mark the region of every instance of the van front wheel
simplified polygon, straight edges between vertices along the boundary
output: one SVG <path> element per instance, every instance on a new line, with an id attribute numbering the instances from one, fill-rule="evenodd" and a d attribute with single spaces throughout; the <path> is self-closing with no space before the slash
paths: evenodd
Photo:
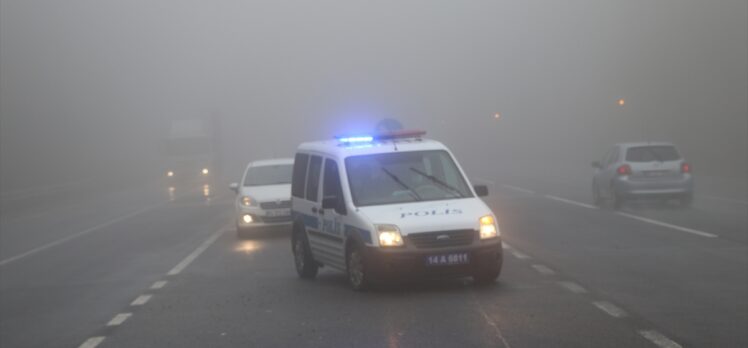
<path id="1" fill-rule="evenodd" d="M 364 291 L 370 286 L 368 277 L 362 248 L 355 245 L 349 249 L 347 257 L 347 270 L 349 283 L 354 291 Z"/>
<path id="2" fill-rule="evenodd" d="M 293 240 L 293 250 L 295 267 L 300 278 L 311 279 L 317 276 L 318 270 L 318 265 L 312 257 L 306 236 L 302 233 L 295 233 Z"/>

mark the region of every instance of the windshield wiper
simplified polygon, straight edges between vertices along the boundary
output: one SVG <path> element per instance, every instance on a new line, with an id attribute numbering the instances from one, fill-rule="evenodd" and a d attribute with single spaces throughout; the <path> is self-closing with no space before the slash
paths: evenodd
<path id="1" fill-rule="evenodd" d="M 458 189 L 453 186 L 450 185 L 435 177 L 412 167 L 409 169 L 411 170 L 422 176 L 427 178 L 433 182 L 439 185 L 443 188 L 445 188 L 452 191 L 457 194 L 460 198 L 464 198 L 465 197 L 463 193 Z"/>
<path id="2" fill-rule="evenodd" d="M 418 193 L 406 184 L 400 180 L 397 176 L 389 171 L 385 168 L 381 167 L 382 171 L 384 172 L 394 181 L 410 192 L 417 201 L 421 201 L 422 199 Z"/>

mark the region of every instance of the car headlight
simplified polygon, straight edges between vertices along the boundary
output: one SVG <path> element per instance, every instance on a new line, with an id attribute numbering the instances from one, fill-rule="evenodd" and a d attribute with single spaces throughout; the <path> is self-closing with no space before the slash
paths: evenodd
<path id="1" fill-rule="evenodd" d="M 204 175 L 208 175 L 209 173 L 209 172 L 208 168 L 203 168 L 202 170 L 202 174 Z"/>
<path id="2" fill-rule="evenodd" d="M 499 236 L 499 231 L 496 223 L 492 215 L 487 215 L 480 218 L 480 240 L 494 238 Z"/>
<path id="3" fill-rule="evenodd" d="M 251 206 L 253 203 L 253 201 L 251 197 L 247 196 L 242 196 L 241 198 L 241 202 L 243 206 Z"/>
<path id="4" fill-rule="evenodd" d="M 403 240 L 398 227 L 396 225 L 386 224 L 381 225 L 376 225 L 377 233 L 378 233 L 379 245 L 383 247 L 397 247 L 403 245 Z"/>
<path id="5" fill-rule="evenodd" d="M 172 177 L 174 176 L 174 172 L 172 171 L 167 171 L 166 175 L 168 176 L 166 177 Z"/>

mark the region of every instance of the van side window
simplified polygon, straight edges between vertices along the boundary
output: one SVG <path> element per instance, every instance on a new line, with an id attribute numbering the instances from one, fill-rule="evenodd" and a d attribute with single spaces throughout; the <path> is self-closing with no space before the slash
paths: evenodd
<path id="1" fill-rule="evenodd" d="M 323 185 L 323 197 L 330 197 L 332 196 L 337 197 L 338 203 L 335 210 L 338 214 L 345 215 L 347 214 L 346 207 L 343 195 L 341 183 L 337 164 L 334 160 L 326 159 L 325 163 Z"/>
<path id="2" fill-rule="evenodd" d="M 307 177 L 306 194 L 306 199 L 311 201 L 318 202 L 318 193 L 320 174 L 322 163 L 322 159 L 320 156 L 316 156 L 312 155 L 310 160 L 309 169 Z"/>
<path id="3" fill-rule="evenodd" d="M 305 186 L 307 167 L 309 160 L 309 155 L 300 153 L 297 153 L 295 157 L 294 165 L 293 169 L 292 186 L 292 196 L 299 198 L 304 198 Z"/>

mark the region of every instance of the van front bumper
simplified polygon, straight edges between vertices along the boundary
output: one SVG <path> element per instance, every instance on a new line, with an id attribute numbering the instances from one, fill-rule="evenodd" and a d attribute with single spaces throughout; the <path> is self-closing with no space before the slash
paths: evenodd
<path id="1" fill-rule="evenodd" d="M 462 277 L 475 275 L 484 272 L 496 270 L 500 271 L 503 261 L 502 241 L 500 237 L 492 240 L 477 241 L 470 245 L 457 247 L 425 249 L 407 248 L 384 248 L 367 246 L 365 257 L 365 266 L 371 277 L 376 280 L 420 277 L 429 278 Z M 465 264 L 453 265 L 428 265 L 427 260 L 429 256 L 457 254 L 467 253 L 469 262 Z"/>

